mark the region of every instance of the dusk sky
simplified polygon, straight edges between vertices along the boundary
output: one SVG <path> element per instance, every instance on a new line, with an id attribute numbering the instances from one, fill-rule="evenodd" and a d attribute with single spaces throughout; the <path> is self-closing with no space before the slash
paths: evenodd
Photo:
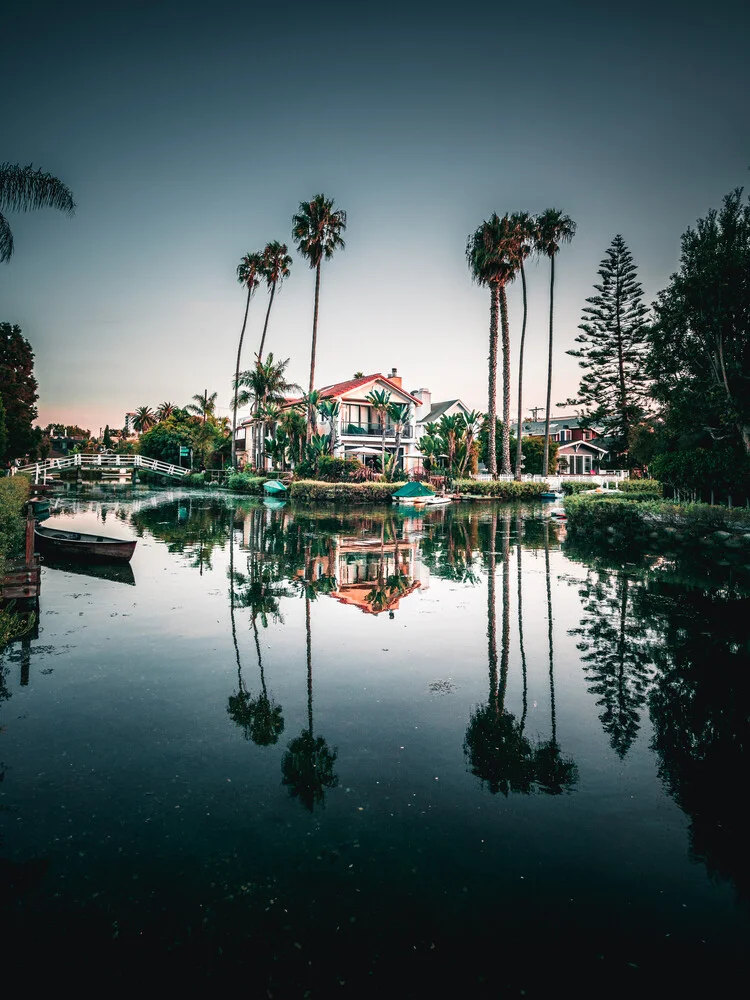
<path id="1" fill-rule="evenodd" d="M 750 181 L 750 6 L 746 3 L 536 3 L 532 5 L 401 3 L 238 4 L 179 2 L 52 3 L 5 0 L 1 17 L 6 82 L 0 100 L 3 139 L 0 160 L 42 167 L 69 184 L 79 208 L 72 219 L 50 210 L 9 215 L 17 252 L 0 270 L 0 320 L 18 323 L 36 351 L 40 423 L 74 421 L 87 427 L 122 426 L 126 411 L 168 400 L 183 406 L 195 392 L 219 391 L 219 414 L 229 414 L 230 385 L 245 298 L 234 273 L 241 256 L 275 238 L 288 243 L 295 257 L 292 275 L 274 304 L 267 348 L 290 361 L 292 379 L 307 386 L 314 274 L 292 248 L 291 219 L 300 202 L 322 191 L 348 212 L 347 248 L 323 267 L 317 367 L 319 385 L 396 366 L 407 388 L 428 387 L 436 400 L 460 396 L 469 406 L 486 410 L 489 293 L 472 285 L 464 257 L 467 235 L 494 211 L 562 209 L 578 223 L 578 236 L 558 257 L 554 402 L 576 393 L 579 368 L 567 355 L 601 259 L 615 234 L 621 233 L 632 251 L 649 303 L 677 266 L 680 235 L 731 189 Z M 529 267 L 530 307 L 525 399 L 529 407 L 545 402 L 548 263 Z M 258 346 L 267 299 L 260 289 L 251 307 L 244 368 Z M 509 294 L 514 363 L 520 329 L 520 287 Z"/>

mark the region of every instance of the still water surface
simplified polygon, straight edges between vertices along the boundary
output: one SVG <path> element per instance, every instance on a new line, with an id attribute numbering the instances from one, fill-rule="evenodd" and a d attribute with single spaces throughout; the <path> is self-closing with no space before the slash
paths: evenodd
<path id="1" fill-rule="evenodd" d="M 129 569 L 94 575 L 46 563 L 38 635 L 7 649 L 0 660 L 0 909 L 9 953 L 32 968 L 41 954 L 63 969 L 190 977 L 189 982 L 241 980 L 250 996 L 429 995 L 449 984 L 466 996 L 545 995 L 560 981 L 598 995 L 625 989 L 648 995 L 661 984 L 744 983 L 749 922 L 746 799 L 749 688 L 748 591 L 733 569 L 705 575 L 660 553 L 629 564 L 572 549 L 541 506 L 481 505 L 428 511 L 280 507 L 224 496 L 143 492 L 64 500 L 49 523 L 140 539 Z"/>

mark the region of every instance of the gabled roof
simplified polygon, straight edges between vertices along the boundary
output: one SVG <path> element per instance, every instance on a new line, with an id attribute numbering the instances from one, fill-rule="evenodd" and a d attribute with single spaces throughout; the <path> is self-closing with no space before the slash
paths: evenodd
<path id="1" fill-rule="evenodd" d="M 468 413 L 468 409 L 459 398 L 432 404 L 431 410 L 425 415 L 420 417 L 418 423 L 429 423 L 437 421 L 443 415 L 453 406 L 457 404 L 461 406 Z"/>
<path id="2" fill-rule="evenodd" d="M 558 450 L 558 457 L 565 452 L 570 453 L 577 453 L 582 449 L 590 449 L 606 455 L 607 449 L 599 446 L 591 441 L 570 441 L 560 443 Z"/>
<path id="3" fill-rule="evenodd" d="M 392 390 L 407 398 L 413 403 L 418 406 L 422 405 L 422 401 L 405 390 L 387 377 L 380 373 L 370 375 L 348 380 L 323 387 L 319 390 L 321 398 L 332 398 L 339 397 L 353 390 L 364 386 L 373 381 L 382 381 Z"/>

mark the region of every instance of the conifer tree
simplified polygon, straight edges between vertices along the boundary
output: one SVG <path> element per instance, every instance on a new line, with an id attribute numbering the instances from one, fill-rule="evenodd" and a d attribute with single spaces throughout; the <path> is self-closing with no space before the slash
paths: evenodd
<path id="1" fill-rule="evenodd" d="M 627 451 L 629 431 L 643 416 L 648 384 L 644 377 L 648 310 L 642 300 L 643 295 L 632 256 L 622 237 L 618 234 L 613 240 L 598 271 L 602 283 L 593 285 L 597 294 L 588 298 L 579 329 L 584 332 L 575 339 L 581 348 L 566 352 L 579 359 L 583 372 L 576 399 L 568 400 L 568 404 L 582 407 L 587 423 L 603 426 L 605 436 L 612 438 L 612 451 L 620 453 Z"/>
<path id="2" fill-rule="evenodd" d="M 0 387 L 2 391 L 7 436 L 5 448 L 0 455 L 0 461 L 25 455 L 33 449 L 35 442 L 33 423 L 37 416 L 37 382 L 34 376 L 34 355 L 29 341 L 24 338 L 19 326 L 0 322 Z"/>

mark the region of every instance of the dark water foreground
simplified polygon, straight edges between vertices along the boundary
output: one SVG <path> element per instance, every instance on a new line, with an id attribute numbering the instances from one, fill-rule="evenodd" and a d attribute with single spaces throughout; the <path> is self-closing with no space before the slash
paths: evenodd
<path id="1" fill-rule="evenodd" d="M 402 510 L 320 511 L 212 496 L 147 494 L 64 503 L 53 521 L 140 539 L 130 573 L 86 575 L 74 566 L 45 566 L 38 635 L 0 655 L 0 939 L 5 977 L 29 988 L 44 980 L 117 991 L 121 985 L 199 990 L 228 985 L 250 997 L 410 996 L 697 995 L 747 990 L 749 868 L 747 807 L 750 698 L 750 606 L 740 567 L 692 568 L 662 553 L 625 565 L 571 549 L 540 507 L 486 505 L 410 513 Z"/>

